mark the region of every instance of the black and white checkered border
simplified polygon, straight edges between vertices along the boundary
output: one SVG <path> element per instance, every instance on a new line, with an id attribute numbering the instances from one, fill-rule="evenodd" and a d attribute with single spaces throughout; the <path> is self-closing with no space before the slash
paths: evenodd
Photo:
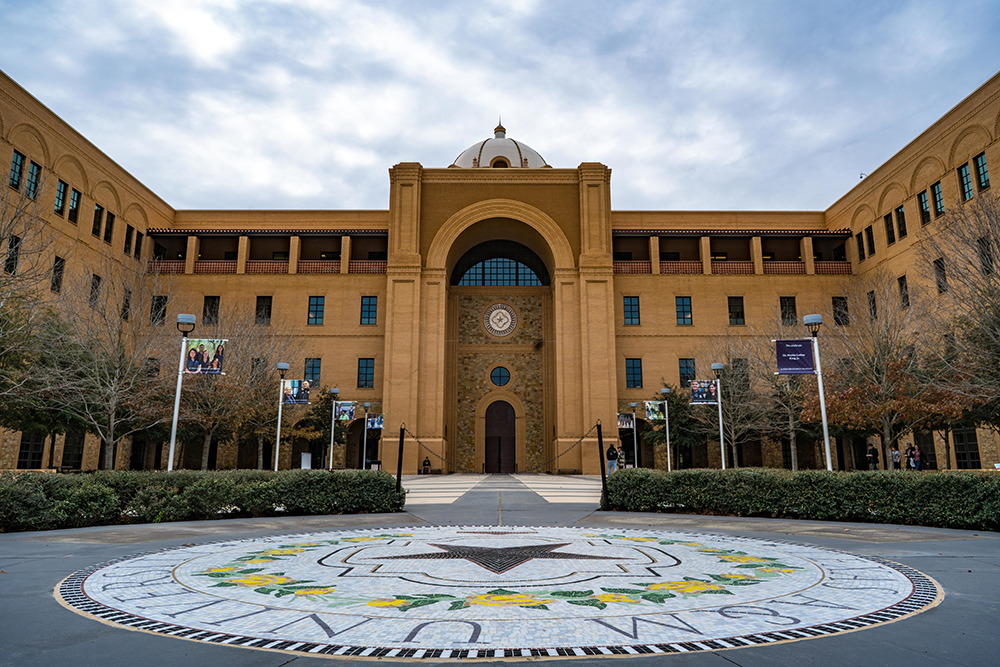
<path id="1" fill-rule="evenodd" d="M 426 659 L 487 659 L 533 657 L 584 657 L 610 655 L 638 655 L 680 653 L 720 650 L 807 639 L 857 630 L 893 621 L 924 609 L 937 600 L 939 588 L 934 581 L 922 573 L 905 565 L 873 556 L 858 555 L 813 545 L 808 547 L 835 553 L 843 553 L 880 564 L 903 574 L 914 585 L 914 591 L 902 601 L 877 611 L 835 622 L 793 629 L 697 641 L 648 644 L 541 648 L 456 649 L 452 648 L 395 648 L 287 641 L 208 631 L 157 621 L 121 611 L 95 601 L 83 592 L 83 584 L 91 574 L 111 565 L 151 554 L 189 548 L 191 544 L 117 558 L 77 571 L 61 582 L 57 594 L 67 605 L 78 611 L 109 623 L 170 636 L 225 645 L 302 653 L 369 658 Z M 617 529 L 621 533 L 675 532 L 733 539 L 734 536 L 686 531 Z M 370 532 L 387 530 L 378 529 L 312 531 L 279 536 L 283 538 L 326 532 Z M 734 539 L 803 546 L 787 540 L 767 540 L 740 536 Z M 459 529 L 496 529 L 496 526 L 447 526 Z M 245 540 L 223 540 L 207 544 L 223 544 Z M 518 527 L 544 531 L 546 527 Z M 409 528 L 428 528 L 428 526 L 414 526 Z"/>

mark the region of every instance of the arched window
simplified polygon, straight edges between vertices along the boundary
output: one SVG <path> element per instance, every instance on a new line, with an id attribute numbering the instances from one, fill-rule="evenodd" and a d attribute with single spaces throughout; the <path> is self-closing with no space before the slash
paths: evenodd
<path id="1" fill-rule="evenodd" d="M 519 243 L 505 240 L 484 242 L 472 248 L 458 261 L 452 273 L 451 284 L 462 286 L 540 286 L 549 284 L 549 275 L 543 262 L 533 251 Z"/>

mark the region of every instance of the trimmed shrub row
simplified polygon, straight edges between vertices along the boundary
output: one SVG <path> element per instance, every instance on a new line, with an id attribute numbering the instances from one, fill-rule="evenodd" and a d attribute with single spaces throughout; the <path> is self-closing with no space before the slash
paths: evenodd
<path id="1" fill-rule="evenodd" d="M 238 470 L 210 472 L 193 471 L 165 472 L 128 471 L 101 471 L 90 474 L 62 475 L 39 473 L 0 473 L 0 531 L 4 532 L 121 524 L 288 515 L 316 515 L 399 512 L 405 503 L 405 491 L 396 494 L 394 477 L 383 471 L 357 470 L 338 471 L 300 470 L 279 472 Z"/>
<path id="2" fill-rule="evenodd" d="M 651 469 L 627 469 L 614 474 L 608 479 L 609 506 L 616 510 L 640 512 L 669 512 L 756 517 L 768 517 L 928 526 L 1000 531 L 1000 474 L 989 472 L 863 472 L 791 471 L 756 468 L 730 470 L 688 470 L 669 473 Z"/>

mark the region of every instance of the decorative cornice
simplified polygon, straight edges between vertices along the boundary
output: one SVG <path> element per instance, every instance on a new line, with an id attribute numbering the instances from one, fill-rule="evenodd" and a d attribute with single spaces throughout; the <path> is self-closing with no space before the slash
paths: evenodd
<path id="1" fill-rule="evenodd" d="M 851 237 L 851 229 L 825 230 L 744 229 L 681 229 L 659 228 L 639 230 L 625 229 L 612 230 L 613 236 L 639 236 L 660 235 L 683 236 L 816 236 Z"/>
<path id="2" fill-rule="evenodd" d="M 258 236 L 275 235 L 320 236 L 365 236 L 384 237 L 388 236 L 388 230 L 356 229 L 281 229 L 259 228 L 243 228 L 235 229 L 219 228 L 209 229 L 205 228 L 193 229 L 163 228 L 151 228 L 147 230 L 147 235 L 172 236 L 188 236 L 192 235 L 205 236 L 228 235 L 254 235 Z"/>

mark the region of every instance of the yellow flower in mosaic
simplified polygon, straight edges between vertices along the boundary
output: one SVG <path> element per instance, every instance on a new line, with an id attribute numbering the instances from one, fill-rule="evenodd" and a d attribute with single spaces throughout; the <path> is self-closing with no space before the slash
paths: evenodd
<path id="1" fill-rule="evenodd" d="M 626 595 L 622 594 L 605 593 L 604 594 L 589 596 L 592 598 L 607 603 L 639 603 L 639 600 L 633 599 Z"/>
<path id="2" fill-rule="evenodd" d="M 258 574 L 251 574 L 237 578 L 229 579 L 226 581 L 240 586 L 251 587 L 256 587 L 272 585 L 279 585 L 291 583 L 295 580 L 290 578 L 276 575 Z"/>
<path id="3" fill-rule="evenodd" d="M 744 564 L 755 563 L 764 563 L 769 562 L 765 559 L 751 556 L 741 555 L 724 555 L 719 557 L 721 561 L 732 562 Z"/>
<path id="4" fill-rule="evenodd" d="M 373 600 L 367 603 L 367 606 L 380 607 L 402 607 L 408 605 L 410 601 L 404 600 L 378 599 L 377 600 Z"/>
<path id="5" fill-rule="evenodd" d="M 295 595 L 303 596 L 320 595 L 329 594 L 335 591 L 335 587 L 330 587 L 326 588 L 314 588 L 300 589 L 295 591 Z"/>
<path id="6" fill-rule="evenodd" d="M 643 537 L 628 537 L 623 539 L 631 541 L 644 542 L 649 542 L 658 541 L 659 538 Z"/>
<path id="7" fill-rule="evenodd" d="M 752 575 L 742 574 L 724 574 L 719 576 L 727 579 L 736 580 L 740 580 L 755 579 L 756 577 Z"/>
<path id="8" fill-rule="evenodd" d="M 249 559 L 241 562 L 248 563 L 269 563 L 278 560 L 273 558 L 262 557 L 260 558 Z"/>
<path id="9" fill-rule="evenodd" d="M 652 584 L 646 587 L 647 590 L 668 590 L 678 592 L 682 594 L 693 594 L 716 590 L 726 590 L 723 585 L 694 581 L 676 581 L 672 582 L 665 582 L 656 584 Z"/>
<path id="10" fill-rule="evenodd" d="M 796 571 L 795 569 L 791 568 L 760 568 L 761 571 L 771 573 L 792 573 Z"/>
<path id="11" fill-rule="evenodd" d="M 268 555 L 287 555 L 299 553 L 303 552 L 303 549 L 293 548 L 287 548 L 285 549 L 274 549 L 268 550 L 261 552 L 261 554 Z"/>
<path id="12" fill-rule="evenodd" d="M 219 573 L 237 570 L 239 568 L 235 566 L 228 567 L 211 568 L 205 571 L 209 573 Z"/>
<path id="13" fill-rule="evenodd" d="M 501 607 L 512 606 L 533 606 L 542 605 L 553 602 L 553 600 L 547 599 L 541 599 L 529 594 L 482 594 L 477 596 L 466 598 L 467 605 L 475 605 Z"/>

